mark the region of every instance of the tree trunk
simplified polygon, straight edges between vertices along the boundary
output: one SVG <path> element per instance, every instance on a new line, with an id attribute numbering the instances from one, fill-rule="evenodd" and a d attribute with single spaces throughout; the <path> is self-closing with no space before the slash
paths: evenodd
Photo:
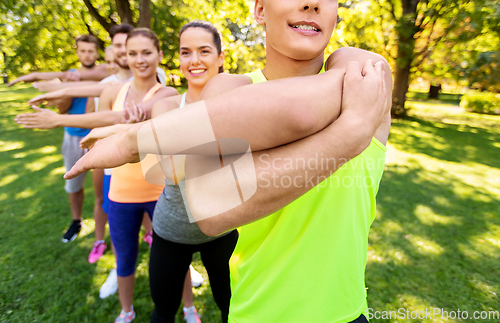
<path id="1" fill-rule="evenodd" d="M 132 12 L 130 6 L 129 0 L 115 0 L 117 11 L 120 17 L 121 21 L 121 23 L 127 23 L 133 25 L 134 25 L 132 18 Z"/>
<path id="2" fill-rule="evenodd" d="M 398 36 L 398 45 L 396 63 L 396 67 L 393 93 L 392 98 L 392 106 L 391 113 L 393 117 L 399 118 L 407 116 L 407 111 L 405 107 L 406 98 L 406 94 L 408 90 L 410 73 L 414 57 L 415 45 L 415 34 L 419 31 L 419 27 L 416 26 L 417 6 L 420 0 L 402 0 L 403 10 L 403 15 L 398 21 L 395 28 Z"/>
<path id="3" fill-rule="evenodd" d="M 138 27 L 141 27 L 150 28 L 151 15 L 150 4 L 150 0 L 140 0 L 139 9 L 140 12 L 140 16 L 139 20 Z"/>
<path id="4" fill-rule="evenodd" d="M 436 84 L 431 84 L 429 90 L 428 95 L 428 99 L 439 99 L 439 92 L 440 92 L 442 87 L 441 84 L 435 85 Z"/>
<path id="5" fill-rule="evenodd" d="M 7 74 L 6 71 L 8 65 L 7 64 L 7 56 L 5 52 L 1 51 L 4 63 L 5 69 L 3 75 L 3 82 L 4 84 L 8 84 L 9 83 L 9 79 Z"/>
<path id="6" fill-rule="evenodd" d="M 391 114 L 393 117 L 400 118 L 407 116 L 407 111 L 405 107 L 406 97 L 406 93 L 408 92 L 409 80 L 411 65 L 410 60 L 408 63 L 402 66 L 397 64 L 395 73 L 394 86 L 392 97 L 392 105 Z"/>
<path id="7" fill-rule="evenodd" d="M 89 11 L 89 12 L 93 17 L 95 19 L 109 32 L 110 28 L 115 24 L 109 22 L 103 17 L 99 14 L 98 10 L 94 7 L 90 1 L 91 0 L 83 0 L 85 4 Z"/>

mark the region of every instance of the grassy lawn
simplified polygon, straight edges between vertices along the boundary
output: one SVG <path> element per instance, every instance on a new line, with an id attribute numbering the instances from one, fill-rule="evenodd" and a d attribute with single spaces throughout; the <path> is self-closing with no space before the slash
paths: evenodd
<path id="1" fill-rule="evenodd" d="M 452 319 L 451 311 L 467 311 L 470 317 L 474 311 L 500 311 L 500 149 L 500 117 L 479 115 L 465 112 L 457 106 L 456 100 L 448 97 L 444 102 L 412 100 L 409 120 L 394 120 L 390 134 L 386 169 L 378 196 L 378 216 L 371 229 L 367 273 L 367 282 L 369 306 L 375 311 L 397 311 L 402 308 L 414 311 L 441 309 L 449 313 L 448 319 L 437 315 L 434 319 L 402 319 L 398 322 L 458 322 L 462 320 Z M 379 319 L 374 322 L 397 322 L 393 319 Z M 493 320 L 468 320 L 472 322 L 492 322 Z"/>
<path id="2" fill-rule="evenodd" d="M 378 197 L 378 216 L 371 229 L 367 271 L 368 302 L 373 311 L 423 311 L 438 308 L 447 311 L 469 311 L 469 317 L 476 311 L 500 311 L 500 116 L 481 116 L 465 112 L 456 105 L 456 97 L 448 96 L 442 101 L 426 101 L 417 94 L 412 96 L 410 119 L 393 121 L 387 158 L 388 163 Z M 64 169 L 60 152 L 63 129 L 37 130 L 23 129 L 14 122 L 15 115 L 30 110 L 26 103 L 37 91 L 26 85 L 18 85 L 12 89 L 0 84 L 0 220 L 2 231 L 0 238 L 0 322 L 112 322 L 119 312 L 120 306 L 117 294 L 101 301 L 97 293 L 113 264 L 113 259 L 109 250 L 97 264 L 88 264 L 87 257 L 93 242 L 93 192 L 91 178 L 86 179 L 86 197 L 84 208 L 85 228 L 77 239 L 68 245 L 60 242 L 61 237 L 70 222 L 69 203 L 63 188 Z M 149 250 L 146 243 L 141 242 L 134 303 L 138 322 L 148 322 L 153 306 L 149 295 L 148 272 Z M 220 321 L 217 308 L 211 296 L 210 285 L 206 282 L 195 290 L 195 304 L 205 323 Z M 433 319 L 373 319 L 372 322 L 458 322 L 462 320 L 439 317 Z M 195 267 L 208 279 L 201 262 L 196 254 Z M 471 320 L 467 322 L 490 322 L 494 320 Z M 184 322 L 179 312 L 176 322 Z"/>

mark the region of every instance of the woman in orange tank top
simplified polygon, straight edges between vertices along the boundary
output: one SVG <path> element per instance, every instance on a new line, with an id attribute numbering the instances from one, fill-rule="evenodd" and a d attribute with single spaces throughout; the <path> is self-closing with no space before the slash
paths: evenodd
<path id="1" fill-rule="evenodd" d="M 113 168 L 109 194 L 110 200 L 108 218 L 111 238 L 116 251 L 119 296 L 122 309 L 120 315 L 116 318 L 115 323 L 130 322 L 136 317 L 132 304 L 135 279 L 135 269 L 138 251 L 138 237 L 143 215 L 146 211 L 151 219 L 157 199 L 162 191 L 163 186 L 150 184 L 145 181 L 139 164 L 128 164 L 114 169 Z M 134 75 L 134 80 L 123 85 L 113 86 L 104 90 L 100 99 L 100 104 L 109 106 L 115 111 L 122 111 L 126 105 L 133 106 L 137 103 L 152 100 L 157 100 L 163 97 L 167 89 L 157 81 L 156 70 L 162 58 L 162 54 L 157 36 L 150 30 L 145 28 L 139 28 L 131 31 L 128 35 L 126 43 L 126 52 L 128 64 Z"/>

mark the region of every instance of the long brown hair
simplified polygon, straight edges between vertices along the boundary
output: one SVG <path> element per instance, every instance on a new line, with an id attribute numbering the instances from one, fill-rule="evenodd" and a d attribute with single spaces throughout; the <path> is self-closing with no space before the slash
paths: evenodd
<path id="1" fill-rule="evenodd" d="M 148 38 L 152 40 L 155 47 L 157 48 L 158 52 L 160 52 L 160 49 L 159 40 L 156 34 L 151 30 L 147 28 L 136 28 L 129 32 L 127 38 L 126 43 L 127 45 L 128 40 L 134 37 L 138 36 L 142 36 Z"/>

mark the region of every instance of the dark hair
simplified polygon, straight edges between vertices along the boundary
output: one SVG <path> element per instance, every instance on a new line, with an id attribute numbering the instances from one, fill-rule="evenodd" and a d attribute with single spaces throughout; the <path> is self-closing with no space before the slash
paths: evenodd
<path id="1" fill-rule="evenodd" d="M 126 34 L 127 34 L 135 28 L 131 25 L 126 23 L 123 23 L 119 25 L 115 25 L 110 28 L 109 32 L 111 39 L 117 34 L 121 33 Z"/>
<path id="2" fill-rule="evenodd" d="M 78 47 L 78 42 L 84 42 L 91 43 L 95 44 L 96 48 L 96 50 L 99 50 L 99 46 L 100 47 L 98 38 L 96 36 L 89 34 L 85 34 L 87 35 L 82 35 L 77 37 L 75 41 L 75 42 Z"/>
<path id="3" fill-rule="evenodd" d="M 160 49 L 159 40 L 156 34 L 151 30 L 147 28 L 136 28 L 129 32 L 127 37 L 126 42 L 127 43 L 129 39 L 130 39 L 137 36 L 142 36 L 151 39 L 153 42 L 159 53 Z"/>
<path id="4" fill-rule="evenodd" d="M 222 38 L 219 30 L 215 27 L 210 22 L 200 20 L 194 21 L 193 21 L 186 24 L 182 27 L 179 33 L 179 40 L 183 32 L 190 28 L 202 28 L 206 30 L 208 32 L 212 34 L 214 43 L 216 46 L 217 52 L 219 56 L 222 52 Z M 223 66 L 219 66 L 219 73 L 223 73 Z"/>

